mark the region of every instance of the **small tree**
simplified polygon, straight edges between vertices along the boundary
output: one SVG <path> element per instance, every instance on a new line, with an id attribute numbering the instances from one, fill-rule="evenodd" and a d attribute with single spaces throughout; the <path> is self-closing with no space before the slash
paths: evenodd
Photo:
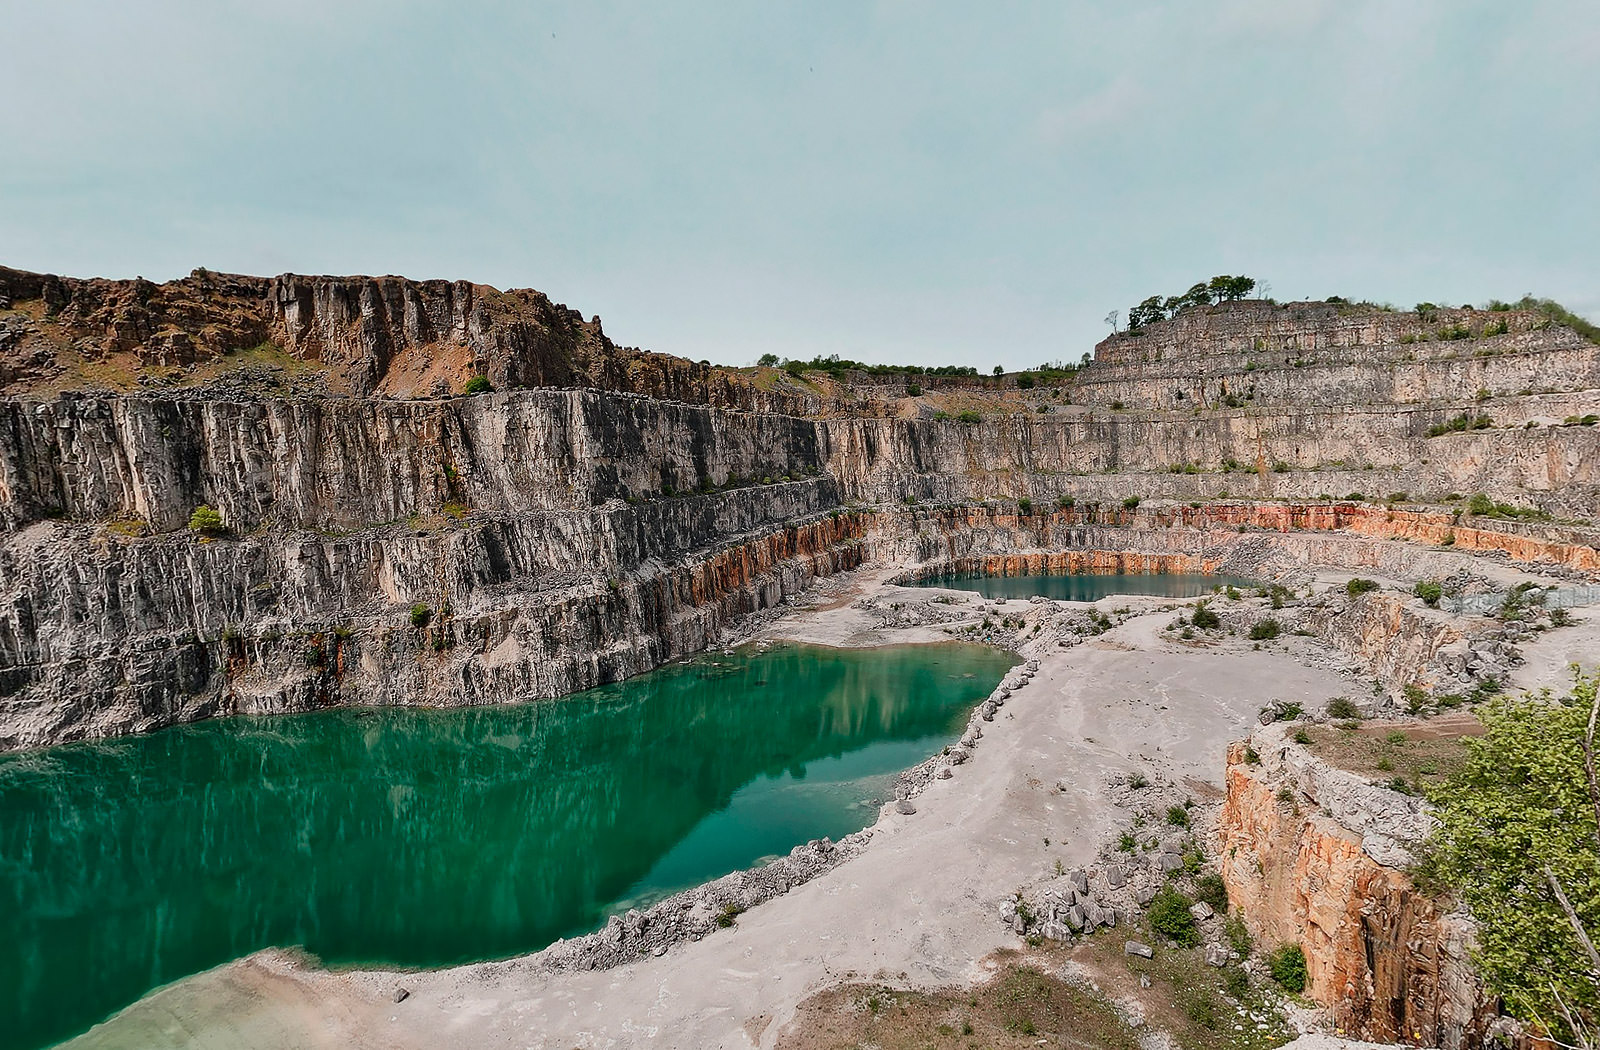
<path id="1" fill-rule="evenodd" d="M 219 512 L 208 505 L 202 504 L 194 509 L 188 523 L 188 527 L 191 531 L 201 535 L 212 536 L 222 533 L 226 527 L 222 516 Z"/>
<path id="2" fill-rule="evenodd" d="M 493 392 L 494 388 L 489 379 L 482 375 L 476 375 L 468 379 L 464 387 L 464 392 L 469 395 L 473 395 L 481 393 Z"/>
<path id="3" fill-rule="evenodd" d="M 1003 365 L 996 365 L 993 369 L 993 375 L 1000 376 L 1004 374 L 1004 369 Z"/>
<path id="4" fill-rule="evenodd" d="M 1492 991 L 1504 997 L 1509 1013 L 1554 1033 L 1572 1036 L 1580 1025 L 1592 1028 L 1600 1006 L 1600 959 L 1590 935 L 1600 924 L 1600 791 L 1595 762 L 1596 716 L 1600 714 L 1599 675 L 1576 673 L 1571 694 L 1559 699 L 1546 695 L 1495 699 L 1479 711 L 1485 735 L 1466 739 L 1468 761 L 1435 796 L 1439 823 L 1420 873 L 1426 881 L 1452 889 L 1478 922 L 1478 967 Z"/>

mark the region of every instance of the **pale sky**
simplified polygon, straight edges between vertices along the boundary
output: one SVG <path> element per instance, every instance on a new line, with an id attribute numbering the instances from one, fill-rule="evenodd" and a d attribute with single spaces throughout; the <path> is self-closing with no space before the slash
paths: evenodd
<path id="1" fill-rule="evenodd" d="M 1279 299 L 1341 295 L 1406 305 L 1547 294 L 1600 321 L 1600 4 L 1590 0 L 1215 0 L 1209 3 L 921 3 L 910 0 L 634 3 L 417 3 L 404 0 L 9 3 L 0 82 L 9 117 L 0 131 L 0 264 L 59 273 L 166 279 L 200 266 L 243 273 L 392 273 L 534 287 L 604 321 L 618 342 L 740 365 L 764 353 L 1018 368 L 1079 356 L 1106 332 L 1105 313 L 1223 272 L 1266 278 Z"/>

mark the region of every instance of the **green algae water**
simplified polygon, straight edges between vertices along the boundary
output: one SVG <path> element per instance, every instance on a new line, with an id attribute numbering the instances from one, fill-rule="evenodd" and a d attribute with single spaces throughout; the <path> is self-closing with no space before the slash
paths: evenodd
<path id="1" fill-rule="evenodd" d="M 949 743 L 1015 659 L 994 649 L 966 644 L 848 650 L 785 645 L 713 654 L 556 701 L 466 709 L 345 709 L 303 715 L 228 718 L 137 737 L 0 756 L 0 1018 L 0 1046 L 39 1048 L 82 1031 L 153 988 L 267 946 L 302 946 L 327 962 L 435 966 L 526 952 L 600 925 L 608 915 L 780 854 L 811 838 L 849 834 L 873 821 L 894 775 Z"/>
<path id="2" fill-rule="evenodd" d="M 964 574 L 949 574 L 918 581 L 915 586 L 937 587 L 975 591 L 990 599 L 1011 599 L 1041 596 L 1054 600 L 1092 602 L 1112 595 L 1148 595 L 1176 598 L 1193 598 L 1202 596 L 1219 587 L 1255 588 L 1262 585 L 1257 581 L 1235 576 L 1180 573 L 1073 574 L 1000 576 Z"/>

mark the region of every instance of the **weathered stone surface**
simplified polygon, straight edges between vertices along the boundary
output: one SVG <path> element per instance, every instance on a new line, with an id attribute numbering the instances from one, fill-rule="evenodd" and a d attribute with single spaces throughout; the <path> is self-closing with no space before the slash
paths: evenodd
<path id="1" fill-rule="evenodd" d="M 1482 1010 L 1483 992 L 1470 967 L 1471 924 L 1463 915 L 1448 913 L 1415 889 L 1403 871 L 1380 863 L 1365 846 L 1363 832 L 1347 827 L 1320 805 L 1324 784 L 1349 819 L 1362 820 L 1345 806 L 1352 798 L 1385 807 L 1383 799 L 1350 793 L 1340 771 L 1315 768 L 1308 755 L 1292 761 L 1278 760 L 1279 750 L 1298 748 L 1284 740 L 1282 725 L 1259 730 L 1252 745 L 1264 761 L 1254 765 L 1244 762 L 1244 743 L 1232 747 L 1226 772 L 1226 797 L 1219 823 L 1219 866 L 1232 900 L 1259 943 L 1299 943 L 1306 952 L 1310 998 L 1334 1008 L 1343 1028 L 1382 1041 L 1402 1036 L 1426 1045 L 1457 1046 L 1480 1033 L 1490 1011 Z M 1306 803 L 1294 810 L 1276 803 L 1278 788 L 1291 781 L 1305 789 Z M 1397 826 L 1423 827 L 1420 815 L 1396 813 Z"/>
<path id="2" fill-rule="evenodd" d="M 1124 950 L 1126 955 L 1142 957 L 1148 959 L 1153 958 L 1153 947 L 1138 941 L 1130 940 L 1125 942 Z"/>

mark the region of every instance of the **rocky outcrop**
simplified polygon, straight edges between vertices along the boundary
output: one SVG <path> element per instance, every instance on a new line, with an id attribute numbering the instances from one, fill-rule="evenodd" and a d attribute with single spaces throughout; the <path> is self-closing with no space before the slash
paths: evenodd
<path id="1" fill-rule="evenodd" d="M 1295 942 L 1306 952 L 1309 997 L 1330 1009 L 1341 1028 L 1367 1038 L 1452 1049 L 1479 1045 L 1495 1013 L 1468 961 L 1472 938 L 1471 920 L 1419 892 L 1403 868 L 1431 824 L 1423 803 L 1325 765 L 1290 740 L 1278 723 L 1231 747 L 1226 772 L 1226 797 L 1218 828 L 1217 856 L 1231 904 L 1264 949 Z"/>

